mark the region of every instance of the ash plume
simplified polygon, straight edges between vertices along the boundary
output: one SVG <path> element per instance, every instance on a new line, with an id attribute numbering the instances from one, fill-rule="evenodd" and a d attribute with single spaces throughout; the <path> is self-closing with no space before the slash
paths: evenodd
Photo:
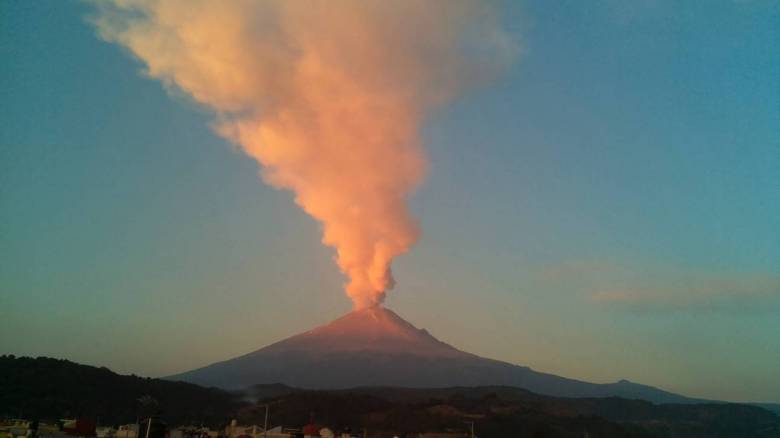
<path id="1" fill-rule="evenodd" d="M 516 52 L 514 42 L 501 30 L 494 11 L 484 3 L 460 0 L 421 1 L 343 0 L 281 1 L 227 0 L 114 0 L 95 3 L 97 11 L 92 19 L 102 39 L 124 46 L 145 65 L 145 74 L 187 95 L 215 113 L 214 130 L 261 164 L 263 180 L 276 188 L 292 190 L 296 204 L 322 224 L 323 243 L 335 248 L 337 265 L 349 279 L 345 289 L 357 309 L 379 304 L 394 283 L 390 266 L 395 257 L 409 250 L 420 237 L 418 222 L 410 215 L 406 201 L 425 176 L 427 163 L 419 132 L 427 114 L 464 91 L 493 78 L 510 62 Z"/>

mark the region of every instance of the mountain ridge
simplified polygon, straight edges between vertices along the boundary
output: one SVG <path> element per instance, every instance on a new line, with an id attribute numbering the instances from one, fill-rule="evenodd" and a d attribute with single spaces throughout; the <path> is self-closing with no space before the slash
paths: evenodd
<path id="1" fill-rule="evenodd" d="M 604 397 L 615 396 L 661 403 L 698 403 L 708 401 L 691 398 L 650 386 L 634 383 L 624 379 L 613 383 L 597 384 L 535 371 L 528 367 L 478 356 L 458 349 L 436 338 L 425 330 L 417 328 L 389 309 L 382 307 L 374 307 L 351 312 L 329 323 L 279 341 L 247 354 L 165 378 L 227 389 L 243 389 L 256 384 L 279 383 L 301 388 L 316 389 L 336 389 L 366 386 L 390 386 L 415 388 L 435 387 L 502 385 L 518 387 L 546 395 L 562 397 Z"/>
<path id="2" fill-rule="evenodd" d="M 419 355 L 446 355 L 469 354 L 437 339 L 424 329 L 418 329 L 391 310 L 383 307 L 372 307 L 350 312 L 328 323 L 269 345 L 250 354 L 260 351 L 280 351 L 303 350 L 326 352 L 340 351 L 412 352 Z"/>
<path id="3" fill-rule="evenodd" d="M 616 437 L 655 438 L 662 436 L 683 436 L 693 438 L 749 437 L 764 438 L 780 436 L 780 417 L 761 408 L 739 404 L 655 404 L 644 401 L 615 398 L 555 398 L 512 387 L 399 388 L 381 387 L 316 391 L 293 388 L 279 384 L 259 385 L 248 390 L 231 393 L 213 388 L 203 388 L 188 384 L 115 373 L 106 368 L 79 364 L 62 359 L 20 357 L 1 355 L 0 360 L 0 415 L 52 422 L 59 418 L 72 416 L 96 421 L 103 425 L 127 424 L 154 413 L 171 426 L 198 424 L 220 429 L 234 419 L 240 424 L 263 424 L 266 418 L 266 406 L 272 404 L 270 426 L 299 426 L 312 421 L 335 428 L 370 429 L 375 433 L 370 436 L 407 436 L 421 432 L 464 430 L 464 421 L 473 421 L 481 437 L 582 436 L 583 430 L 604 438 Z"/>

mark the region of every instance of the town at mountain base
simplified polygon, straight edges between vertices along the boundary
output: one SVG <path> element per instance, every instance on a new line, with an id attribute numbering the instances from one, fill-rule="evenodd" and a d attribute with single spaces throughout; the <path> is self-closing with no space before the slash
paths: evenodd
<path id="1" fill-rule="evenodd" d="M 381 387 L 334 390 L 306 390 L 278 384 L 256 385 L 243 391 L 232 392 L 185 383 L 116 374 L 107 369 L 77 364 L 60 359 L 0 357 L 0 417 L 40 420 L 41 424 L 52 423 L 63 418 L 77 418 L 87 423 L 121 432 L 137 427 L 137 422 L 152 413 L 166 424 L 170 433 L 203 434 L 233 438 L 248 434 L 253 438 L 264 437 L 266 406 L 270 409 L 268 437 L 293 437 L 306 429 L 339 431 L 340 436 L 366 436 L 371 438 L 405 436 L 467 437 L 472 423 L 479 437 L 580 437 L 584 436 L 648 438 L 652 437 L 723 438 L 729 437 L 758 438 L 780 437 L 780 417 L 762 408 L 741 404 L 660 404 L 614 397 L 602 398 L 562 398 L 540 395 L 520 388 L 506 387 L 401 388 Z"/>

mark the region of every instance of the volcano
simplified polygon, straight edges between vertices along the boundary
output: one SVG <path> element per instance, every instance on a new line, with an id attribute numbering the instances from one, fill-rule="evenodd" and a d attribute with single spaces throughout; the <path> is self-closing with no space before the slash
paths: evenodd
<path id="1" fill-rule="evenodd" d="M 226 389 L 243 389 L 256 384 L 279 383 L 301 388 L 316 389 L 337 389 L 370 386 L 386 386 L 428 388 L 462 386 L 481 386 L 498 385 L 519 387 L 541 394 L 564 397 L 599 397 L 616 396 L 657 402 L 690 403 L 696 400 L 648 386 L 622 380 L 614 383 L 599 384 L 586 382 L 535 371 L 527 367 L 477 356 L 460 350 L 437 339 L 425 330 L 416 328 L 389 309 L 382 307 L 374 307 L 351 312 L 327 324 L 270 345 L 248 354 L 166 378 L 208 386 L 214 386 Z"/>

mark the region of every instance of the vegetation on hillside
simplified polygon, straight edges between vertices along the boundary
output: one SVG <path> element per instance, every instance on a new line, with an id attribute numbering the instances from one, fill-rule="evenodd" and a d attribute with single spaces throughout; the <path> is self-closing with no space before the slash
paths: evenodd
<path id="1" fill-rule="evenodd" d="M 171 425 L 205 425 L 215 428 L 223 426 L 235 417 L 242 424 L 263 425 L 266 403 L 269 407 L 271 424 L 297 427 L 312 422 L 337 429 L 368 430 L 368 436 L 379 437 L 437 431 L 466 431 L 472 421 L 479 437 L 583 437 L 586 431 L 590 437 L 690 437 L 780 437 L 780 417 L 758 407 L 736 404 L 655 404 L 644 401 L 615 398 L 558 398 L 544 396 L 514 387 L 465 387 L 430 389 L 393 388 L 363 388 L 329 391 L 307 391 L 276 384 L 255 386 L 240 394 L 184 383 L 117 374 L 105 368 L 97 368 L 59 359 L 0 356 L 0 416 L 47 420 L 68 417 L 87 417 L 108 425 L 136 422 L 136 417 L 157 413 Z"/>
<path id="2" fill-rule="evenodd" d="M 202 387 L 192 384 L 117 374 L 106 368 L 82 365 L 65 360 L 41 357 L 35 358 L 2 355 L 0 359 L 0 415 L 8 417 L 22 417 L 30 419 L 52 419 L 72 417 L 86 417 L 97 419 L 103 424 L 110 425 L 135 422 L 138 416 L 148 415 L 158 410 L 170 424 L 199 424 L 216 425 L 221 424 L 236 411 L 241 404 L 237 396 L 218 389 Z"/>

